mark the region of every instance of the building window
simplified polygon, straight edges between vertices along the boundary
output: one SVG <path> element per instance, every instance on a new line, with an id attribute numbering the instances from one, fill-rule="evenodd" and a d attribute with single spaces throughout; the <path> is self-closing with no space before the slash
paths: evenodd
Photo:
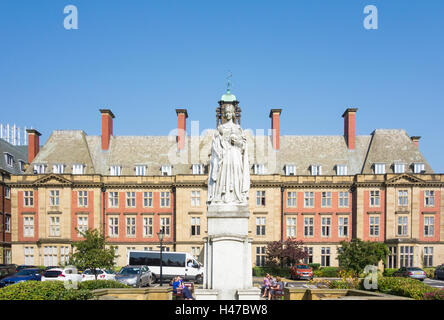
<path id="1" fill-rule="evenodd" d="M 11 154 L 7 153 L 5 153 L 5 161 L 8 167 L 13 167 L 14 159 L 14 158 Z"/>
<path id="2" fill-rule="evenodd" d="M 379 236 L 379 231 L 380 227 L 379 225 L 380 221 L 380 217 L 378 216 L 370 216 L 369 219 L 369 234 L 371 237 L 375 237 Z"/>
<path id="3" fill-rule="evenodd" d="M 151 192 L 143 192 L 143 206 L 146 207 L 153 207 L 153 193 Z"/>
<path id="4" fill-rule="evenodd" d="M 330 266 L 330 247 L 321 247 L 321 266 L 324 267 Z"/>
<path id="5" fill-rule="evenodd" d="M 170 192 L 160 192 L 160 207 L 170 207 Z"/>
<path id="6" fill-rule="evenodd" d="M 160 218 L 160 230 L 164 230 L 163 231 L 166 237 L 169 237 L 170 235 L 170 218 L 168 217 L 164 217 Z"/>
<path id="7" fill-rule="evenodd" d="M 406 172 L 405 171 L 405 164 L 403 163 L 395 163 L 394 166 L 394 173 L 398 174 Z"/>
<path id="8" fill-rule="evenodd" d="M 339 192 L 338 197 L 338 207 L 341 208 L 348 208 L 349 206 L 349 192 Z"/>
<path id="9" fill-rule="evenodd" d="M 264 206 L 266 205 L 265 200 L 266 200 L 265 195 L 265 191 L 257 191 L 256 195 L 257 195 L 256 197 L 257 201 L 256 205 L 259 206 Z"/>
<path id="10" fill-rule="evenodd" d="M 6 186 L 4 187 L 5 189 L 4 188 L 5 192 L 5 197 L 6 199 L 10 199 L 11 194 L 11 190 L 10 187 Z"/>
<path id="11" fill-rule="evenodd" d="M 266 247 L 264 246 L 259 246 L 261 247 L 256 247 L 256 266 L 265 266 L 266 260 Z"/>
<path id="12" fill-rule="evenodd" d="M 297 205 L 297 192 L 287 192 L 287 207 L 296 207 Z"/>
<path id="13" fill-rule="evenodd" d="M 381 163 L 378 163 L 374 164 L 374 174 L 383 174 L 387 173 L 385 171 L 385 164 Z"/>
<path id="14" fill-rule="evenodd" d="M 254 164 L 253 169 L 254 174 L 257 175 L 265 174 L 265 168 L 264 164 Z"/>
<path id="15" fill-rule="evenodd" d="M 296 217 L 287 217 L 286 221 L 287 237 L 296 237 Z"/>
<path id="16" fill-rule="evenodd" d="M 408 204 L 408 191 L 406 190 L 399 190 L 398 193 L 398 206 L 407 206 Z"/>
<path id="17" fill-rule="evenodd" d="M 388 260 L 387 267 L 390 268 L 397 268 L 397 247 L 389 247 L 389 254 L 387 258 Z"/>
<path id="18" fill-rule="evenodd" d="M 424 219 L 424 236 L 427 237 L 433 237 L 434 235 L 434 216 L 425 216 Z"/>
<path id="19" fill-rule="evenodd" d="M 72 174 L 84 174 L 84 165 L 82 164 L 74 164 L 72 167 Z"/>
<path id="20" fill-rule="evenodd" d="M 24 237 L 34 237 L 34 217 L 30 216 L 26 217 L 24 217 L 24 233 L 23 231 Z"/>
<path id="21" fill-rule="evenodd" d="M 136 235 L 136 217 L 126 217 L 126 236 L 129 237 L 135 237 Z"/>
<path id="22" fill-rule="evenodd" d="M 78 207 L 87 207 L 88 205 L 88 192 L 86 191 L 78 191 Z"/>
<path id="23" fill-rule="evenodd" d="M 200 174 L 204 174 L 204 165 L 202 164 L 193 164 L 192 167 L 192 173 L 195 175 Z"/>
<path id="24" fill-rule="evenodd" d="M 261 236 L 265 236 L 266 228 L 266 218 L 264 217 L 256 217 L 256 235 Z"/>
<path id="25" fill-rule="evenodd" d="M 114 166 L 110 166 L 110 175 L 113 176 L 120 176 L 121 174 L 121 166 L 113 165 Z"/>
<path id="26" fill-rule="evenodd" d="M 51 216 L 50 219 L 50 236 L 60 236 L 60 217 L 58 216 Z"/>
<path id="27" fill-rule="evenodd" d="M 200 261 L 201 256 L 200 258 L 201 248 L 199 247 L 191 247 L 191 252 L 193 256 L 194 256 L 196 260 Z"/>
<path id="28" fill-rule="evenodd" d="M 146 166 L 144 165 L 136 165 L 135 168 L 135 174 L 138 176 L 145 176 L 146 174 Z"/>
<path id="29" fill-rule="evenodd" d="M 309 264 L 313 263 L 313 247 L 305 247 L 304 250 L 307 254 L 307 256 L 308 257 L 304 258 L 304 262 L 305 264 Z"/>
<path id="30" fill-rule="evenodd" d="M 47 266 L 57 266 L 59 265 L 57 257 L 57 247 L 55 246 L 45 246 L 44 249 L 44 265 Z"/>
<path id="31" fill-rule="evenodd" d="M 25 162 L 23 160 L 19 160 L 18 163 L 19 163 L 19 167 L 20 173 L 24 173 L 25 169 Z"/>
<path id="32" fill-rule="evenodd" d="M 64 172 L 64 165 L 62 164 L 54 164 L 53 167 L 53 173 L 56 174 L 63 174 Z"/>
<path id="33" fill-rule="evenodd" d="M 62 266 L 68 263 L 69 261 L 69 247 L 67 246 L 61 246 L 60 249 L 60 263 Z"/>
<path id="34" fill-rule="evenodd" d="M 34 174 L 44 174 L 45 172 L 45 165 L 43 164 L 35 164 L 34 167 Z"/>
<path id="35" fill-rule="evenodd" d="M 304 192 L 304 207 L 306 208 L 310 208 L 314 207 L 314 192 Z"/>
<path id="36" fill-rule="evenodd" d="M 117 192 L 110 192 L 108 193 L 109 207 L 112 208 L 118 208 L 119 204 L 119 193 Z"/>
<path id="37" fill-rule="evenodd" d="M 348 225 L 349 227 L 348 221 L 348 217 L 339 217 L 338 220 L 338 236 L 341 237 L 347 237 L 348 235 Z"/>
<path id="38" fill-rule="evenodd" d="M 342 175 L 340 176 L 347 175 L 347 166 L 345 165 L 337 165 L 336 167 L 336 171 L 337 175 Z"/>
<path id="39" fill-rule="evenodd" d="M 331 207 L 331 192 L 321 192 L 321 206 L 324 207 Z"/>
<path id="40" fill-rule="evenodd" d="M 286 176 L 287 176 L 294 175 L 292 176 L 296 175 L 296 166 L 294 165 L 285 165 L 285 172 Z"/>
<path id="41" fill-rule="evenodd" d="M 153 247 L 144 247 L 144 251 L 153 251 Z"/>
<path id="42" fill-rule="evenodd" d="M 423 257 L 424 263 L 424 267 L 433 267 L 433 247 L 424 247 Z"/>
<path id="43" fill-rule="evenodd" d="M 27 265 L 34 265 L 34 247 L 24 247 L 24 264 Z"/>
<path id="44" fill-rule="evenodd" d="M 408 224 L 408 217 L 406 216 L 399 216 L 397 220 L 398 224 L 397 227 L 398 236 L 407 236 Z"/>
<path id="45" fill-rule="evenodd" d="M 312 237 L 314 234 L 314 217 L 304 217 L 304 236 L 307 237 Z"/>
<path id="46" fill-rule="evenodd" d="M 434 207 L 435 203 L 435 195 L 434 191 L 430 190 L 425 190 L 424 193 L 424 206 L 427 207 Z"/>
<path id="47" fill-rule="evenodd" d="M 34 205 L 34 201 L 33 203 L 34 197 L 33 191 L 24 191 L 24 198 L 23 196 L 24 202 L 24 206 L 27 207 L 33 207 Z"/>
<path id="48" fill-rule="evenodd" d="M 200 217 L 191 217 L 191 235 L 193 236 L 200 235 Z"/>
<path id="49" fill-rule="evenodd" d="M 5 260 L 6 264 L 11 264 L 12 260 L 12 254 L 10 249 L 5 249 Z"/>
<path id="50" fill-rule="evenodd" d="M 423 173 L 425 172 L 425 168 L 424 163 L 414 163 L 413 165 L 414 173 L 417 174 Z"/>
<path id="51" fill-rule="evenodd" d="M 412 246 L 400 246 L 400 267 L 413 267 L 414 257 L 414 247 Z"/>
<path id="52" fill-rule="evenodd" d="M 117 217 L 109 217 L 108 221 L 109 229 L 109 236 L 112 237 L 118 237 L 119 235 L 119 218 Z"/>
<path id="53" fill-rule="evenodd" d="M 200 195 L 200 191 L 191 191 L 191 206 L 196 207 L 196 206 L 200 206 L 200 199 L 201 199 Z"/>
<path id="54" fill-rule="evenodd" d="M 59 206 L 60 202 L 60 191 L 58 190 L 50 190 L 50 206 Z"/>
<path id="55" fill-rule="evenodd" d="M 126 207 L 136 207 L 136 193 L 134 192 L 126 192 Z"/>
<path id="56" fill-rule="evenodd" d="M 161 168 L 161 175 L 164 176 L 171 176 L 172 169 L 171 165 L 162 165 Z"/>
<path id="57" fill-rule="evenodd" d="M 323 237 L 330 237 L 331 219 L 330 217 L 322 217 L 321 220 L 321 233 Z"/>
<path id="58" fill-rule="evenodd" d="M 79 237 L 83 237 L 83 235 L 88 229 L 88 217 L 86 216 L 78 216 L 77 221 L 78 238 Z"/>
<path id="59" fill-rule="evenodd" d="M 380 205 L 380 191 L 376 190 L 377 191 L 370 191 L 370 207 L 379 207 Z"/>
<path id="60" fill-rule="evenodd" d="M 311 165 L 311 175 L 321 175 L 322 173 L 322 166 L 320 165 Z"/>
<path id="61" fill-rule="evenodd" d="M 143 220 L 143 236 L 146 237 L 152 237 L 153 235 L 153 218 L 151 217 L 144 217 Z"/>
<path id="62" fill-rule="evenodd" d="M 7 233 L 11 232 L 11 224 L 10 226 L 11 217 L 9 215 L 5 215 L 5 232 L 9 232 Z"/>

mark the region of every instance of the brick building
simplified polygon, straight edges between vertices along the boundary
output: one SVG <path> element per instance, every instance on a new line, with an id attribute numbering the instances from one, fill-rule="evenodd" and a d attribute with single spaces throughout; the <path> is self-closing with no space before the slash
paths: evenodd
<path id="1" fill-rule="evenodd" d="M 280 136 L 281 109 L 270 109 L 271 126 L 270 135 L 260 134 L 265 130 L 247 131 L 251 169 L 250 212 L 249 232 L 252 239 L 252 261 L 257 265 L 264 265 L 267 242 L 293 237 L 303 241 L 309 254 L 308 262 L 337 266 L 337 247 L 340 241 L 356 238 L 387 243 L 392 251 L 387 263 L 389 267 L 433 265 L 444 263 L 444 219 L 440 218 L 443 211 L 444 175 L 435 174 L 419 150 L 418 137 L 409 137 L 404 130 L 376 129 L 370 135 L 355 136 L 355 120 L 357 109 L 349 107 L 344 113 L 344 136 Z M 164 242 L 168 250 L 191 252 L 202 260 L 207 226 L 206 220 L 207 176 L 211 141 L 214 130 L 206 130 L 200 135 L 186 136 L 187 109 L 176 109 L 178 123 L 176 136 L 113 136 L 114 115 L 111 110 L 101 109 L 102 136 L 90 136 L 79 130 L 54 131 L 42 148 L 38 151 L 38 131 L 29 131 L 29 165 L 24 175 L 12 175 L 7 185 L 11 188 L 12 246 L 12 261 L 18 264 L 54 265 L 65 262 L 71 250 L 72 242 L 80 239 L 77 229 L 96 228 L 104 230 L 111 244 L 118 246 L 118 265 L 126 264 L 126 254 L 129 249 L 158 249 L 159 242 L 156 234 L 162 227 L 167 235 Z M 235 96 L 228 92 L 222 96 L 216 111 L 216 120 L 219 125 L 223 109 L 229 104 L 236 106 L 236 123 L 241 123 L 241 109 Z"/>

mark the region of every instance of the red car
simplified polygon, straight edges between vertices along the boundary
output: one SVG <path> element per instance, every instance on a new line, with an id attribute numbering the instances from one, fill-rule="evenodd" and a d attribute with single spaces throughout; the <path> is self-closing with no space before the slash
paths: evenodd
<path id="1" fill-rule="evenodd" d="M 298 264 L 291 267 L 290 271 L 291 273 L 290 278 L 293 279 L 305 279 L 309 280 L 313 279 L 313 271 L 311 267 L 305 264 Z"/>

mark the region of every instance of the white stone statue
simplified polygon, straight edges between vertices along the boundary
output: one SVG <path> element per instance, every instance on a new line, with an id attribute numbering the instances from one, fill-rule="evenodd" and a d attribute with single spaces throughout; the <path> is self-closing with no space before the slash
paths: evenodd
<path id="1" fill-rule="evenodd" d="M 232 123 L 235 116 L 234 107 L 231 105 L 227 105 L 223 115 L 226 120 L 224 124 L 219 125 L 216 132 L 213 137 L 212 142 L 209 176 L 208 187 L 208 204 L 247 204 L 250 185 L 250 178 L 247 143 L 245 134 L 239 125 Z"/>

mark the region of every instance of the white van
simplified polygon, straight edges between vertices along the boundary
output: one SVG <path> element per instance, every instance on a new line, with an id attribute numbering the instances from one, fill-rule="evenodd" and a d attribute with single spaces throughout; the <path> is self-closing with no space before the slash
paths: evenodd
<path id="1" fill-rule="evenodd" d="M 204 268 L 190 253 L 182 252 L 162 252 L 162 276 L 163 280 L 170 280 L 177 275 L 181 276 L 184 280 L 192 280 L 198 283 L 202 283 Z M 153 282 L 159 280 L 160 276 L 160 251 L 147 251 L 129 250 L 127 258 L 127 265 L 144 265 L 148 266 L 152 273 L 153 277 Z"/>

